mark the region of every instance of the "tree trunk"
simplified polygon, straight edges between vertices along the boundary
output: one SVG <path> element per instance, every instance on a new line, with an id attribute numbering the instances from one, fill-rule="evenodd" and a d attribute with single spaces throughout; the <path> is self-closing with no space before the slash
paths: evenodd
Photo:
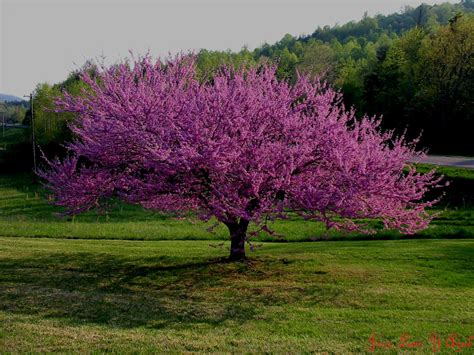
<path id="1" fill-rule="evenodd" d="M 230 261 L 236 261 L 243 260 L 246 258 L 245 254 L 245 250 L 246 234 L 249 221 L 241 218 L 240 222 L 230 223 L 226 224 L 229 229 L 231 241 L 230 253 L 229 258 Z"/>

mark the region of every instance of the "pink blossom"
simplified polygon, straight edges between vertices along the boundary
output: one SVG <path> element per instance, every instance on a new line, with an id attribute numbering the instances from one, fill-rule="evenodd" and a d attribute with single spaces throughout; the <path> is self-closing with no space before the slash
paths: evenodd
<path id="1" fill-rule="evenodd" d="M 381 219 L 386 228 L 397 229 L 406 234 L 412 234 L 427 227 L 433 216 L 425 210 L 437 201 L 424 201 L 423 197 L 428 190 L 439 185 L 440 178 L 433 173 L 421 174 L 407 162 L 414 156 L 422 156 L 411 143 L 379 128 L 380 120 L 366 117 L 357 120 L 354 111 L 345 109 L 341 102 L 341 94 L 325 84 L 301 75 L 294 84 L 276 80 L 274 67 L 269 65 L 243 70 L 224 68 L 209 81 L 201 83 L 196 78 L 194 57 L 181 56 L 162 62 L 143 57 L 130 64 L 125 63 L 98 71 L 92 79 L 86 72 L 82 77 L 89 87 L 81 96 L 66 95 L 56 101 L 57 111 L 75 113 L 76 119 L 71 127 L 76 139 L 67 145 L 72 155 L 63 161 L 49 162 L 49 168 L 40 173 L 56 197 L 56 202 L 74 214 L 96 207 L 112 196 L 152 209 L 168 211 L 184 211 L 193 210 L 206 220 L 213 217 L 228 226 L 232 238 L 231 255 L 238 259 L 244 256 L 244 244 L 249 221 L 266 228 L 266 221 L 285 216 L 290 209 L 306 218 L 320 220 L 331 228 L 372 232 L 358 221 L 362 219 Z"/>

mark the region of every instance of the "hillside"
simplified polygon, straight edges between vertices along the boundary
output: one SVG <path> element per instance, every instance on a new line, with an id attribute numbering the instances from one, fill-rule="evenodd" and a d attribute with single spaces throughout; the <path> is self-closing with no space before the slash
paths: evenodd
<path id="1" fill-rule="evenodd" d="M 300 40 L 308 40 L 312 38 L 326 42 L 329 42 L 334 39 L 343 42 L 347 41 L 352 37 L 363 37 L 370 41 L 375 41 L 383 34 L 391 35 L 392 34 L 400 35 L 417 26 L 429 27 L 448 24 L 450 20 L 459 12 L 470 12 L 474 11 L 474 1 L 468 0 L 456 4 L 446 3 L 435 5 L 422 4 L 415 8 L 409 6 L 405 7 L 403 11 L 387 15 L 377 15 L 373 17 L 368 17 L 366 13 L 360 21 L 352 21 L 341 26 L 337 25 L 333 27 L 326 26 L 322 28 L 318 27 L 313 34 L 306 36 L 301 36 Z"/>
<path id="2" fill-rule="evenodd" d="M 6 94 L 0 93 L 0 102 L 17 102 L 24 101 L 23 99 L 13 95 Z"/>

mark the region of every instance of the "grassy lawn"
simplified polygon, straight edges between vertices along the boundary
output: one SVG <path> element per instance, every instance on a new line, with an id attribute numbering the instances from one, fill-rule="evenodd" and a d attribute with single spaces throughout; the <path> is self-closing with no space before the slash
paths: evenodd
<path id="1" fill-rule="evenodd" d="M 404 332 L 412 336 L 411 341 L 421 341 L 423 347 L 418 349 L 428 352 L 431 348 L 429 337 L 433 333 L 444 339 L 457 332 L 461 341 L 474 334 L 474 240 L 427 240 L 359 241 L 308 243 L 266 243 L 250 255 L 252 262 L 232 264 L 222 262 L 221 258 L 227 255 L 227 248 L 211 247 L 209 241 L 119 241 L 13 238 L 0 238 L 0 351 L 240 351 L 325 351 L 334 353 L 369 351 L 369 338 L 374 332 L 378 339 L 400 345 L 399 338 Z"/>
<path id="2" fill-rule="evenodd" d="M 8 150 L 9 149 L 14 145 L 18 143 L 28 139 L 28 137 L 29 131 L 22 128 L 6 128 L 4 132 L 3 133 L 3 129 L 0 134 L 0 149 L 4 150 Z"/>

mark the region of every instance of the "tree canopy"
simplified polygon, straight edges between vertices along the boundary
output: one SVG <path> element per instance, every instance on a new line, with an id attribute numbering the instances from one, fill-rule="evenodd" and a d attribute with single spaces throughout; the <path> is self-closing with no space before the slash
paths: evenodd
<path id="1" fill-rule="evenodd" d="M 102 205 L 113 196 L 152 209 L 177 212 L 193 210 L 203 219 L 214 218 L 228 227 L 231 239 L 231 260 L 244 258 L 248 224 L 252 222 L 267 231 L 267 220 L 286 217 L 289 209 L 306 218 L 322 221 L 329 227 L 371 232 L 364 223 L 365 219 L 380 218 L 386 227 L 410 234 L 426 227 L 433 216 L 424 210 L 437 201 L 423 201 L 425 193 L 440 182 L 434 173 L 420 174 L 407 161 L 424 155 L 410 143 L 388 131 L 380 131 L 380 120 L 364 117 L 357 119 L 354 110 L 345 110 L 340 93 L 328 86 L 305 75 L 296 77 L 294 83 L 277 79 L 278 67 L 267 64 L 237 69 L 229 65 L 214 73 L 209 80 L 199 80 L 194 56 L 181 56 L 161 62 L 144 57 L 132 63 L 124 63 L 82 73 L 81 80 L 85 85 L 80 96 L 66 92 L 55 101 L 55 112 L 75 115 L 71 128 L 75 138 L 66 146 L 70 153 L 66 159 L 49 162 L 49 168 L 40 172 L 56 197 L 56 203 L 74 214 Z"/>

